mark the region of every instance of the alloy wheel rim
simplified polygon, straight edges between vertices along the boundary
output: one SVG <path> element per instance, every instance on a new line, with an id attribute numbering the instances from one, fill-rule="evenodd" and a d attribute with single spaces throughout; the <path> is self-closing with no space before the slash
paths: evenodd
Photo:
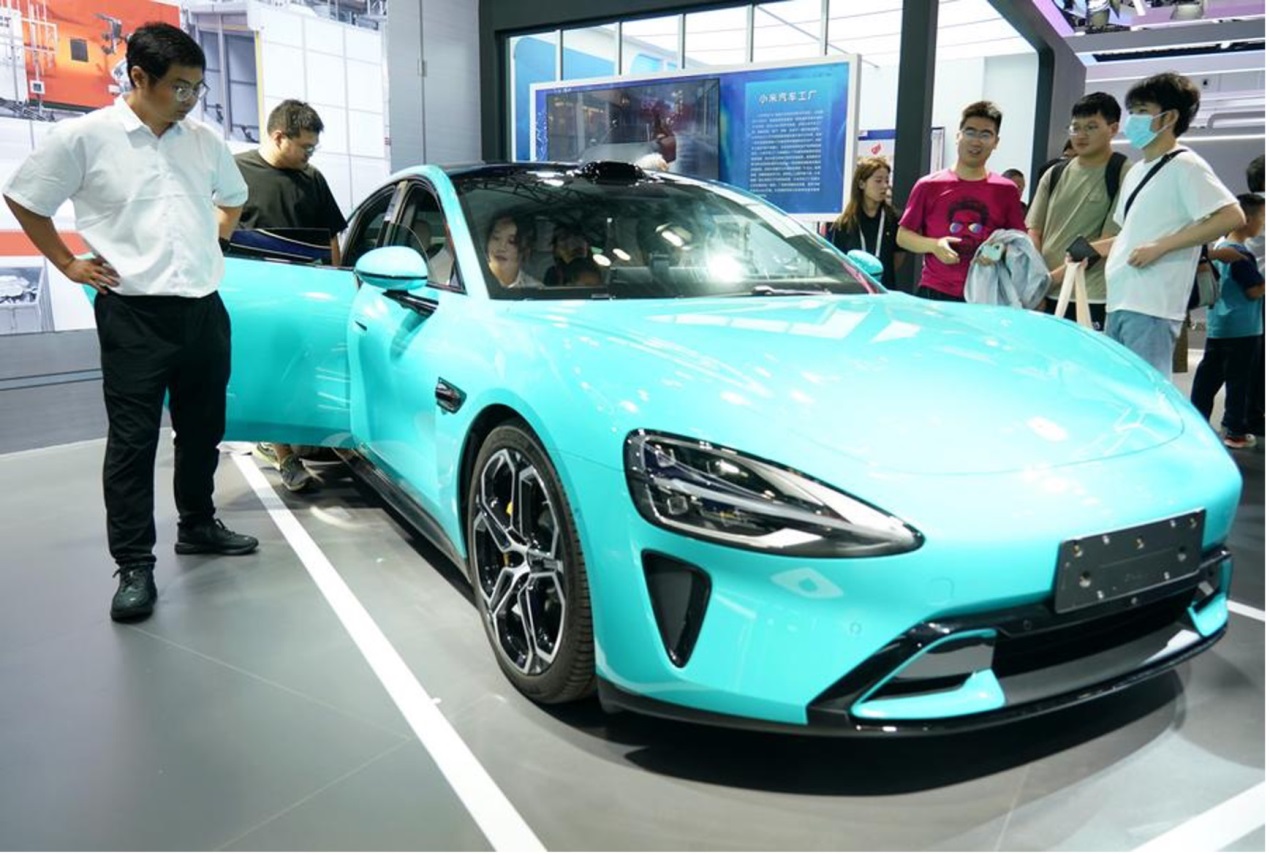
<path id="1" fill-rule="evenodd" d="M 500 655 L 515 669 L 528 676 L 540 675 L 554 662 L 563 640 L 567 605 L 560 519 L 539 471 L 524 454 L 505 447 L 491 456 L 479 473 L 473 527 L 473 553 L 476 566 L 477 596 Z"/>

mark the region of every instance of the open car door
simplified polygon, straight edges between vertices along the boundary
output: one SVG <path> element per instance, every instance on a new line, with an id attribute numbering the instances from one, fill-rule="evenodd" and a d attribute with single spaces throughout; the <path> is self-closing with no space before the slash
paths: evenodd
<path id="1" fill-rule="evenodd" d="M 350 447 L 348 331 L 350 308 L 357 289 L 353 272 L 348 269 L 229 257 L 220 292 L 230 317 L 232 333 L 232 364 L 227 403 L 226 440 L 280 442 L 331 447 Z"/>

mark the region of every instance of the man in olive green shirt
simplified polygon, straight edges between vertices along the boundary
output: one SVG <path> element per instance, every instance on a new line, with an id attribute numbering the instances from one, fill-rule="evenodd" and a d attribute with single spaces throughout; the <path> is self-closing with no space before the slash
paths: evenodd
<path id="1" fill-rule="evenodd" d="M 1105 253 L 1105 238 L 1115 237 L 1119 230 L 1112 217 L 1119 188 L 1131 165 L 1123 155 L 1113 157 L 1111 141 L 1119 130 L 1121 107 L 1111 95 L 1099 92 L 1084 96 L 1073 107 L 1069 134 L 1077 156 L 1053 166 L 1042 175 L 1036 186 L 1026 221 L 1029 233 L 1051 272 L 1052 285 L 1046 303 L 1047 311 L 1054 312 L 1065 271 L 1066 249 L 1080 235 Z M 1102 330 L 1105 322 L 1106 285 L 1103 260 L 1088 265 L 1085 282 L 1095 328 Z M 1067 317 L 1075 320 L 1075 308 L 1074 304 L 1068 306 Z"/>

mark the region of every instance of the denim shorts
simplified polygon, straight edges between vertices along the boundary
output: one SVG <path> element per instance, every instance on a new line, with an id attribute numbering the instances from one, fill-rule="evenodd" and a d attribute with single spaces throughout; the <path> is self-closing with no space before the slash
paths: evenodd
<path id="1" fill-rule="evenodd" d="M 1147 315 L 1127 310 L 1115 310 L 1107 314 L 1106 335 L 1129 349 L 1156 368 L 1165 378 L 1171 378 L 1174 348 L 1181 330 L 1182 322 Z"/>

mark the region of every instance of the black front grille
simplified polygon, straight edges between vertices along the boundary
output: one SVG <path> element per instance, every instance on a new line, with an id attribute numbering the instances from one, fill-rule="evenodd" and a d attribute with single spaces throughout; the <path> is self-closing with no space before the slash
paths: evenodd
<path id="1" fill-rule="evenodd" d="M 1104 652 L 1167 627 L 1182 618 L 1193 597 L 1193 589 L 1188 589 L 1161 600 L 1129 610 L 1121 611 L 1090 620 L 1017 635 L 1002 632 L 998 637 L 992 670 L 1001 678 L 1041 669 Z"/>

